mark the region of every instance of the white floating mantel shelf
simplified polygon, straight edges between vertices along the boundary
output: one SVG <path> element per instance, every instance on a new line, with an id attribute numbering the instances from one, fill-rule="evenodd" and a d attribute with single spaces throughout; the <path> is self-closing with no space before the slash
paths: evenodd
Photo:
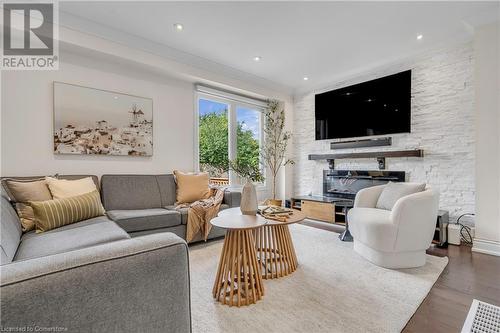
<path id="1" fill-rule="evenodd" d="M 375 158 L 378 160 L 380 169 L 385 169 L 385 158 L 412 157 L 424 157 L 423 149 L 414 149 L 412 150 L 383 151 L 363 152 L 345 153 L 323 154 L 312 154 L 308 155 L 308 160 L 328 160 L 333 169 L 333 161 L 336 159 L 350 159 L 371 158 Z"/>

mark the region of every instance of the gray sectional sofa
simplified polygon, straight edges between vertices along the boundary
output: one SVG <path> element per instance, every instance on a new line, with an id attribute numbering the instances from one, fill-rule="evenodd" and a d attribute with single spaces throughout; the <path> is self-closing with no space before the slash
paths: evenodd
<path id="1" fill-rule="evenodd" d="M 174 205 L 176 188 L 172 175 L 105 175 L 101 181 L 102 200 L 108 215 L 90 219 L 38 234 L 34 232 L 22 233 L 18 216 L 9 199 L 9 194 L 2 185 L 0 232 L 0 326 L 2 330 L 42 330 L 62 328 L 72 332 L 191 332 L 191 324 L 188 249 L 184 239 L 187 210 L 176 210 Z M 225 196 L 225 207 L 239 205 L 239 194 L 227 192 Z M 222 230 L 214 229 L 210 236 L 216 237 L 222 234 Z M 59 176 L 68 179 L 77 179 L 88 176 Z M 99 185 L 94 175 L 93 180 Z M 21 177 L 27 179 L 36 177 Z"/>
<path id="2" fill-rule="evenodd" d="M 175 203 L 176 197 L 176 186 L 173 174 L 164 174 L 162 175 L 102 175 L 101 182 L 102 202 L 109 218 L 115 222 L 133 237 L 141 235 L 166 231 L 174 233 L 185 239 L 187 218 L 187 208 L 176 209 Z M 241 198 L 241 193 L 226 190 L 221 209 L 239 206 Z M 224 230 L 213 226 L 208 239 L 224 236 Z"/>

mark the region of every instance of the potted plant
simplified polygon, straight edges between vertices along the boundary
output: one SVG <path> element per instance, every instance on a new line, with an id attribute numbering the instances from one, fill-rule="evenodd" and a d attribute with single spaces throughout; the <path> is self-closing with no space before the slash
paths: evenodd
<path id="1" fill-rule="evenodd" d="M 245 179 L 245 183 L 242 189 L 240 208 L 242 214 L 247 215 L 256 215 L 258 207 L 257 196 L 255 187 L 253 183 L 256 182 L 262 182 L 264 178 L 261 171 L 258 166 L 257 166 L 242 162 L 243 161 L 237 158 L 235 160 L 229 161 L 229 168 L 235 172 L 239 176 L 243 179 Z"/>
<path id="2" fill-rule="evenodd" d="M 289 164 L 294 164 L 294 160 L 286 158 L 286 154 L 288 143 L 292 135 L 289 131 L 284 131 L 285 121 L 285 113 L 282 102 L 275 100 L 270 100 L 264 118 L 264 133 L 265 141 L 261 151 L 262 162 L 266 166 L 270 173 L 272 188 L 272 199 L 268 200 L 269 204 L 278 206 L 282 206 L 282 201 L 276 199 L 276 186 L 277 178 L 280 168 Z"/>

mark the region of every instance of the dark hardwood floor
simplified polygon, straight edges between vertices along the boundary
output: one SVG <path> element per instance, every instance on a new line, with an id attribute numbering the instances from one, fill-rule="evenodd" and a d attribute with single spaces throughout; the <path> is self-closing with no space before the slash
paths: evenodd
<path id="1" fill-rule="evenodd" d="M 447 266 L 420 307 L 408 323 L 403 332 L 460 332 L 473 299 L 477 299 L 500 306 L 500 257 L 472 252 L 470 246 L 463 245 L 459 246 L 449 245 L 447 249 L 432 248 L 427 251 L 430 255 L 448 256 L 449 262 Z"/>
<path id="2" fill-rule="evenodd" d="M 404 329 L 404 333 L 429 332 L 435 333 L 446 332 L 460 332 L 472 302 L 474 298 L 500 306 L 500 257 L 471 252 L 471 247 L 465 245 L 459 246 L 449 245 L 448 248 L 441 249 L 433 246 L 426 252 L 431 255 L 442 256 L 448 256 L 449 263 L 425 299 Z M 302 224 L 331 231 L 338 232 L 344 231 L 342 227 L 306 220 Z"/>

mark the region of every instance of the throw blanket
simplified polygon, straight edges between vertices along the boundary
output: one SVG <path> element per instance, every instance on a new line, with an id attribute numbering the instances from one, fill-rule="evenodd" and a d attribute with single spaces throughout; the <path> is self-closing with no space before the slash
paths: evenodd
<path id="1" fill-rule="evenodd" d="M 186 235 L 186 240 L 188 243 L 193 241 L 198 234 L 206 241 L 212 226 L 209 222 L 213 218 L 217 216 L 223 199 L 224 189 L 212 189 L 212 196 L 207 199 L 203 199 L 190 204 L 179 205 L 177 208 L 184 208 L 188 207 L 188 217 Z"/>

